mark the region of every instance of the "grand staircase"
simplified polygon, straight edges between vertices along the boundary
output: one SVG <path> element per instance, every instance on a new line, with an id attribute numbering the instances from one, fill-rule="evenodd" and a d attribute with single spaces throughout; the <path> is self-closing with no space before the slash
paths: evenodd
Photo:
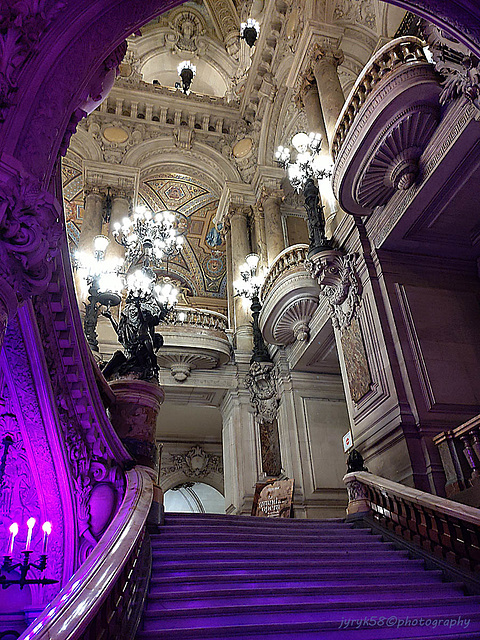
<path id="1" fill-rule="evenodd" d="M 216 639 L 307 640 L 314 639 L 359 640 L 436 638 L 458 640 L 480 637 L 480 596 L 466 596 L 461 583 L 444 582 L 440 570 L 426 570 L 423 560 L 410 558 L 407 551 L 399 550 L 367 529 L 359 529 L 339 520 L 280 520 L 207 514 L 168 514 L 160 533 L 152 536 L 153 560 L 151 583 L 143 617 L 136 640 Z"/>

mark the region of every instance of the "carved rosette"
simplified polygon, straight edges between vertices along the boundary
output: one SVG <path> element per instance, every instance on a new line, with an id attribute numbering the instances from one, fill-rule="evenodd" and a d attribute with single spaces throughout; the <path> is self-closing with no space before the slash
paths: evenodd
<path id="1" fill-rule="evenodd" d="M 355 269 L 355 254 L 346 254 L 334 249 L 320 252 L 305 263 L 313 278 L 317 279 L 320 286 L 320 294 L 326 297 L 329 304 L 332 320 L 334 327 L 342 332 L 349 327 L 355 315 L 361 299 L 361 285 Z"/>
<path id="2" fill-rule="evenodd" d="M 54 258 L 61 233 L 60 206 L 54 198 L 40 187 L 37 181 L 21 169 L 20 165 L 12 159 L 8 163 L 4 161 L 0 164 L 0 276 L 3 282 L 0 288 L 0 315 L 3 320 L 15 313 L 17 304 L 23 302 L 32 296 L 44 293 L 51 280 L 54 267 Z"/>

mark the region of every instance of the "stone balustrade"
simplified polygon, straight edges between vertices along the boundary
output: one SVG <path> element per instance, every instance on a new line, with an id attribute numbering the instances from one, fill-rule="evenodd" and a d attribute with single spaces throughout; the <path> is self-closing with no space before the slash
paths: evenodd
<path id="1" fill-rule="evenodd" d="M 274 261 L 268 272 L 260 293 L 260 297 L 263 305 L 259 320 L 262 332 L 267 343 L 286 346 L 296 341 L 307 341 L 309 337 L 309 323 L 318 305 L 319 285 L 309 274 L 305 265 L 309 245 L 299 244 L 289 247 L 280 253 Z"/>
<path id="2" fill-rule="evenodd" d="M 170 314 L 165 324 L 177 326 L 192 326 L 224 332 L 228 329 L 228 318 L 222 314 L 214 311 L 203 309 L 198 309 L 187 307 L 176 307 Z"/>
<path id="3" fill-rule="evenodd" d="M 445 431 L 435 436 L 433 440 L 439 451 L 446 477 L 446 484 L 445 488 L 447 497 L 453 496 L 464 490 L 473 495 L 469 496 L 475 501 L 475 496 L 479 501 L 475 506 L 480 506 L 480 414 L 454 429 Z"/>
<path id="4" fill-rule="evenodd" d="M 157 354 L 158 363 L 160 367 L 170 369 L 171 374 L 177 382 L 185 382 L 193 369 L 212 369 L 230 360 L 231 346 L 229 338 L 227 334 L 228 320 L 223 314 L 205 309 L 197 309 L 186 307 L 177 307 L 171 313 L 167 322 L 161 323 L 160 330 L 165 342 Z"/>
<path id="5" fill-rule="evenodd" d="M 333 159 L 335 160 L 351 126 L 360 109 L 370 95 L 375 89 L 380 80 L 392 73 L 399 65 L 414 62 L 427 62 L 422 41 L 413 36 L 403 36 L 390 42 L 379 50 L 371 59 L 357 79 L 338 119 L 331 148 Z"/>

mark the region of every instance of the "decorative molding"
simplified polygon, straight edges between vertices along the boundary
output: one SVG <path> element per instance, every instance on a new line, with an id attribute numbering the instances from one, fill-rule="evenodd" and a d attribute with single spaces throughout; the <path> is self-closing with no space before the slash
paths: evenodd
<path id="1" fill-rule="evenodd" d="M 189 450 L 182 454 L 170 454 L 171 461 L 169 465 L 162 466 L 160 475 L 165 476 L 179 471 L 183 473 L 188 477 L 197 478 L 204 478 L 214 473 L 223 474 L 223 469 L 221 457 L 207 453 L 200 445 L 195 445 Z"/>
<path id="2" fill-rule="evenodd" d="M 320 285 L 320 294 L 326 298 L 330 307 L 330 311 L 334 327 L 342 332 L 349 327 L 356 313 L 361 300 L 361 285 L 355 267 L 356 254 L 345 254 L 341 251 L 332 249 L 319 252 L 306 262 L 307 268 Z"/>

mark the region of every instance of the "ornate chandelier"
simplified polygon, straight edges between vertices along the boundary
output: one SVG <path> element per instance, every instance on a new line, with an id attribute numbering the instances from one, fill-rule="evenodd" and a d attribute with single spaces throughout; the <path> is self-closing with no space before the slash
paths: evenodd
<path id="1" fill-rule="evenodd" d="M 288 147 L 279 146 L 275 154 L 276 161 L 287 170 L 288 177 L 293 187 L 298 191 L 304 188 L 308 179 L 315 179 L 320 180 L 326 178 L 330 178 L 332 174 L 330 158 L 326 155 L 321 155 L 320 152 L 322 142 L 320 133 L 312 133 L 308 134 L 301 132 L 292 137 L 292 144 L 296 151 L 296 155 L 295 162 L 291 162 L 292 153 Z"/>
<path id="2" fill-rule="evenodd" d="M 183 235 L 178 233 L 177 212 L 167 210 L 154 213 L 145 206 L 137 206 L 133 217 L 125 217 L 121 223 L 115 223 L 113 233 L 115 240 L 125 248 L 125 263 L 131 267 L 142 261 L 145 267 L 155 266 L 159 267 L 162 262 L 167 261 L 179 253 L 184 241 Z"/>
<path id="3" fill-rule="evenodd" d="M 175 88 L 181 88 L 185 95 L 189 95 L 192 82 L 196 74 L 196 67 L 189 61 L 183 61 L 178 65 L 177 70 L 178 74 L 182 81 L 181 86 L 180 83 L 176 83 Z"/>

